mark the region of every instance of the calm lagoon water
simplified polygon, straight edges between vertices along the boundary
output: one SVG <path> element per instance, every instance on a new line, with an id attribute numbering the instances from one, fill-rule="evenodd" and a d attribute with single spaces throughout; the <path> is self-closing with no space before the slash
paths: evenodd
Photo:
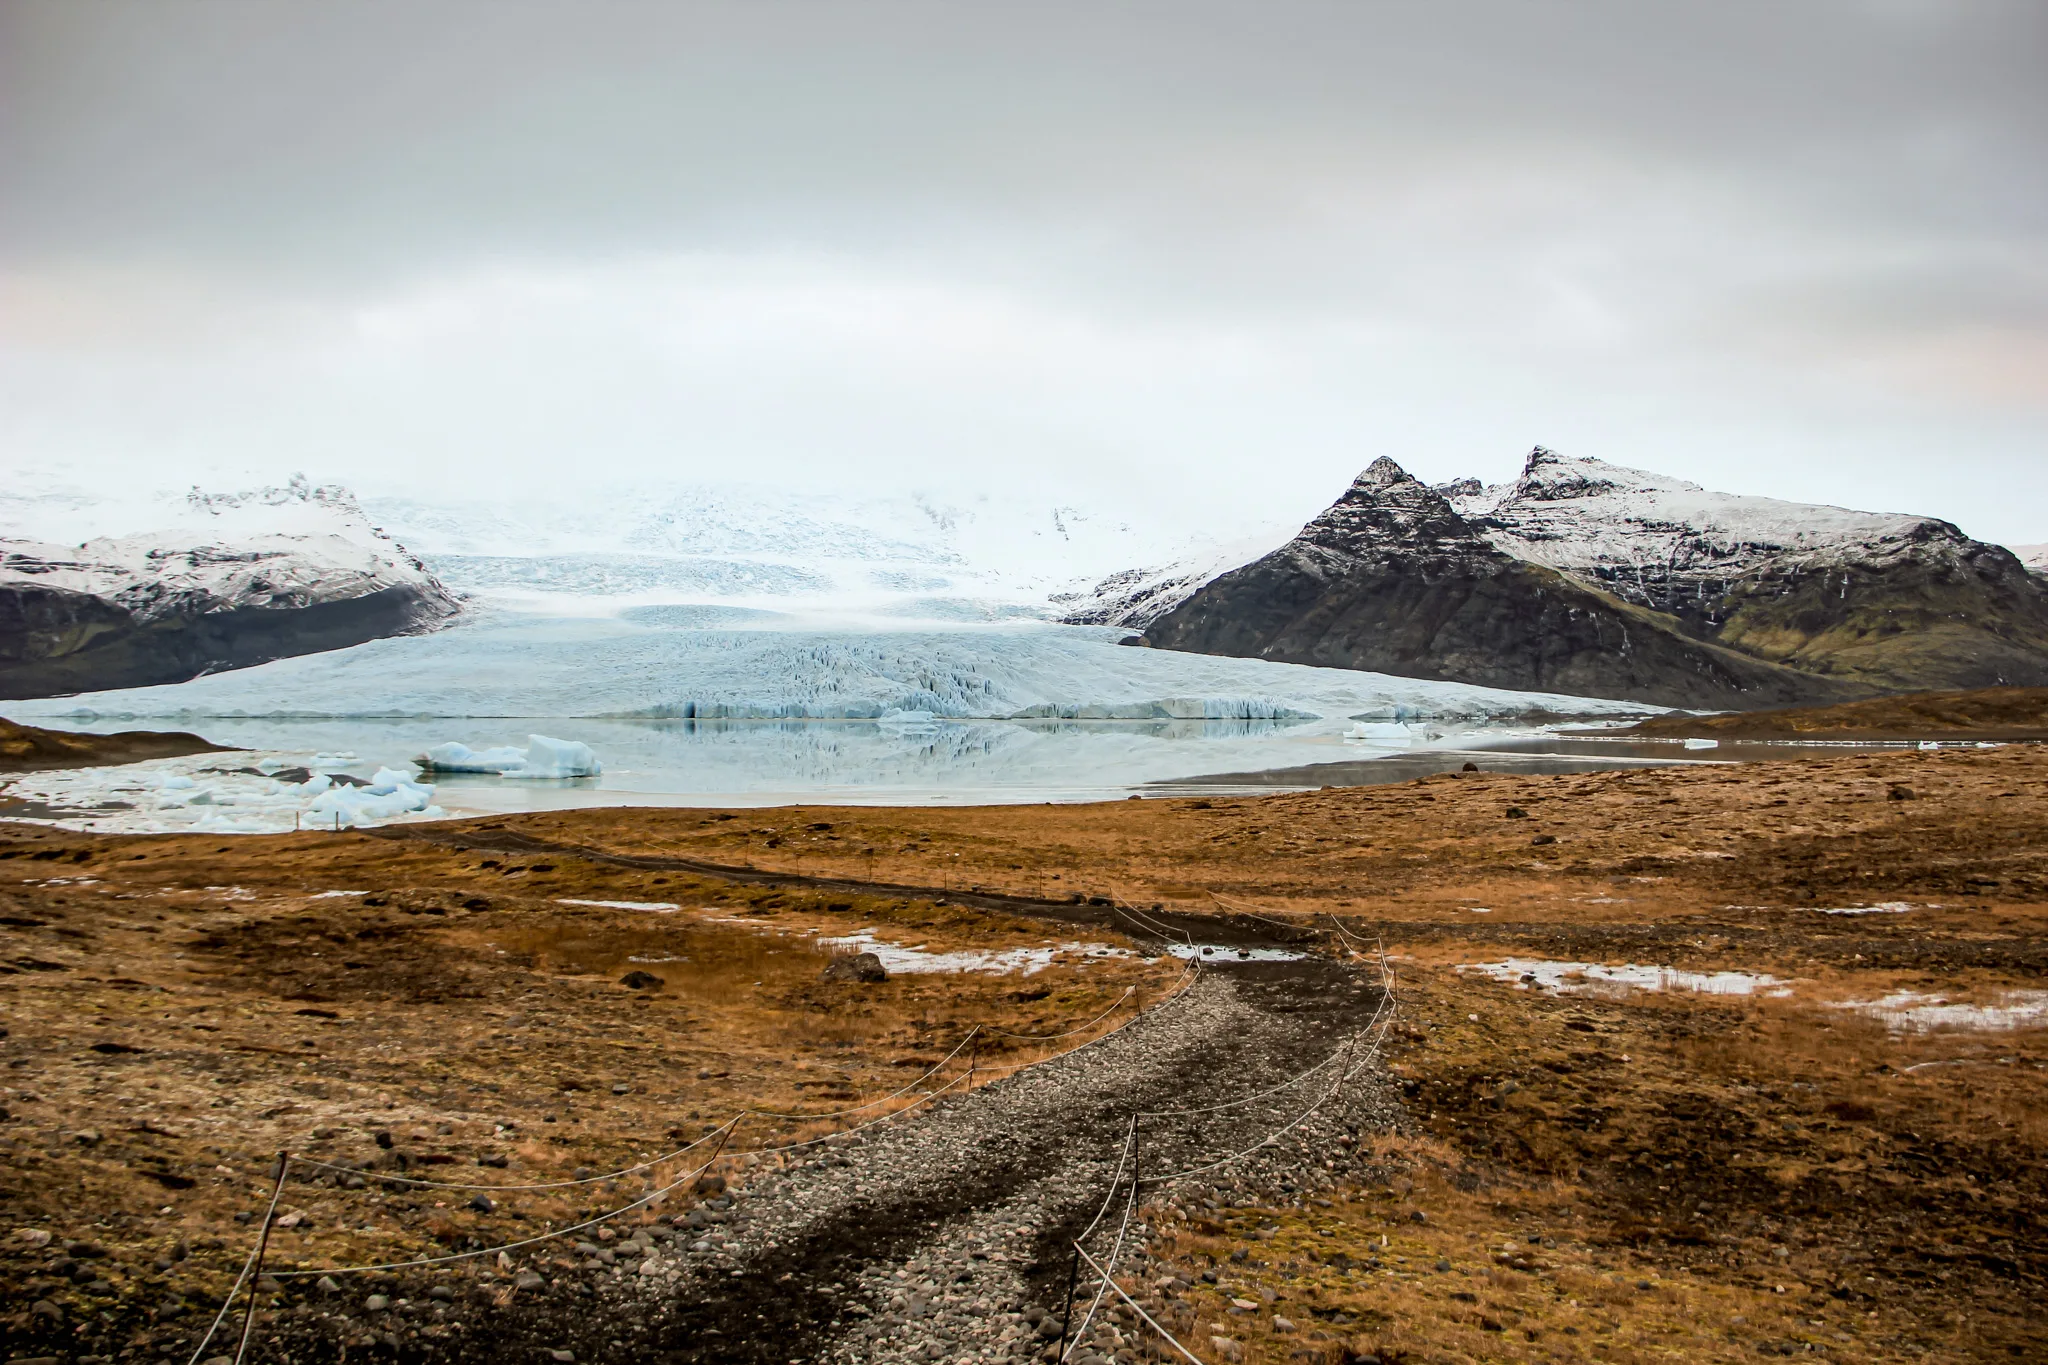
<path id="1" fill-rule="evenodd" d="M 438 776 L 436 801 L 452 813 L 498 813 L 595 805 L 970 804 L 1121 799 L 1132 795 L 1221 794 L 1375 784 L 1476 764 L 1488 771 L 1567 772 L 1789 756 L 1797 747 L 1749 744 L 1694 751 L 1675 743 L 1561 735 L 1519 726 L 1414 727 L 1410 739 L 1347 740 L 1326 724 L 1219 720 L 1109 721 L 843 721 L 787 720 L 638 721 L 555 718 L 318 720 L 215 718 L 194 725 L 214 742 L 289 756 L 347 752 L 350 770 L 366 775 L 385 765 L 398 767 L 433 744 L 456 739 L 475 748 L 526 743 L 530 732 L 590 743 L 605 765 L 601 778 L 540 782 L 465 775 Z M 106 721 L 67 727 L 99 731 L 134 727 L 139 723 Z M 179 728 L 161 721 L 140 723 L 151 728 Z"/>

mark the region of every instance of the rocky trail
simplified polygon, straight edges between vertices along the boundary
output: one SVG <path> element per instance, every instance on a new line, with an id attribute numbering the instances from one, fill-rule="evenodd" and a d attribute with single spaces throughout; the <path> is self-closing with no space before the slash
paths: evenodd
<path id="1" fill-rule="evenodd" d="M 516 1290 L 471 1320 L 450 1354 L 472 1359 L 485 1350 L 569 1360 L 982 1362 L 1058 1359 L 1076 1236 L 1121 1278 L 1141 1271 L 1149 1217 L 1185 1218 L 1250 1187 L 1270 1198 L 1306 1200 L 1362 1149 L 1355 1135 L 1390 1121 L 1390 1104 L 1375 1082 L 1374 1046 L 1393 1004 L 1374 973 L 1314 955 L 1245 960 L 1229 949 L 1210 958 L 1182 992 L 1097 1042 L 891 1121 L 833 1138 L 731 1190 L 693 1190 L 694 1211 L 643 1227 L 620 1219 L 614 1241 L 557 1242 L 521 1253 Z M 1080 1363 L 1149 1357 L 1162 1343 L 1109 1297 L 1089 1315 L 1100 1278 L 1081 1270 L 1066 1359 Z M 325 1356 L 362 1321 L 353 1287 L 333 1296 L 339 1310 L 308 1339 L 269 1343 L 296 1359 Z M 743 1122 L 731 1147 L 748 1149 Z"/>

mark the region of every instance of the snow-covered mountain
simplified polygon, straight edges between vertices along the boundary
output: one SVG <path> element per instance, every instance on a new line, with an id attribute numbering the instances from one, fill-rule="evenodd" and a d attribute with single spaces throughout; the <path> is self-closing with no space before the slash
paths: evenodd
<path id="1" fill-rule="evenodd" d="M 32 490 L 18 491 L 0 506 L 0 529 L 10 531 L 140 522 L 150 529 L 68 543 L 0 535 L 0 696 L 25 697 L 116 686 L 148 685 L 434 627 L 459 611 L 458 603 L 421 561 L 371 525 L 346 489 L 294 479 L 286 485 L 230 494 L 189 493 L 177 502 L 109 502 Z"/>
<path id="2" fill-rule="evenodd" d="M 1480 682 L 1677 700 L 1678 704 L 1754 705 L 1850 693 L 2048 683 L 2048 586 L 2005 548 L 1973 540 L 1945 520 L 1713 493 L 1693 483 L 1589 459 L 1568 459 L 1538 446 L 1515 481 L 1489 487 L 1469 478 L 1425 490 L 1390 461 L 1380 460 L 1348 492 L 1281 549 L 1188 589 L 1186 577 L 1173 583 L 1176 599 L 1147 626 L 1148 643 Z M 1549 581 L 1509 570 L 1516 564 L 1550 573 Z M 1760 675 L 1744 658 L 1779 670 Z"/>
<path id="3" fill-rule="evenodd" d="M 2009 546 L 2012 551 L 2030 571 L 2038 575 L 2048 575 L 2048 544 Z"/>
<path id="4" fill-rule="evenodd" d="M 1437 487 L 1453 507 L 1505 553 L 1559 570 L 1630 601 L 1717 628 L 1734 608 L 1734 589 L 1789 592 L 1802 580 L 1855 566 L 1874 568 L 1912 557 L 1940 554 L 1959 559 L 1990 550 L 1945 521 L 1923 516 L 1878 513 L 1713 492 L 1688 481 L 1586 458 L 1568 458 L 1537 446 L 1518 480 L 1486 487 L 1469 479 Z"/>

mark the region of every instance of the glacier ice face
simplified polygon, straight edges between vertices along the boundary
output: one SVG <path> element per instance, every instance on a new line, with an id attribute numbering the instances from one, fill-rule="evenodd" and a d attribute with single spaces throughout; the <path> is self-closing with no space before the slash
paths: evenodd
<path id="1" fill-rule="evenodd" d="M 606 717 L 644 719 L 876 719 L 893 712 L 923 712 L 949 719 L 1058 718 L 1339 718 L 1359 715 L 1486 720 L 1550 713 L 1619 715 L 1655 708 L 1260 660 L 1120 647 L 1120 630 L 1044 625 L 934 631 L 871 632 L 675 630 L 610 618 L 554 618 L 486 612 L 435 634 L 394 638 L 162 686 L 8 704 L 7 715 L 17 719 L 269 717 Z"/>

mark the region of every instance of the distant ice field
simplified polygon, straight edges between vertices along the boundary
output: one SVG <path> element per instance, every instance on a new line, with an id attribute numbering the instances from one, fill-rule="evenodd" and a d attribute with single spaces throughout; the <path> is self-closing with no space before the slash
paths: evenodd
<path id="1" fill-rule="evenodd" d="M 6 704 L 0 711 L 19 721 L 80 729 L 179 728 L 279 758 L 346 753 L 365 773 L 404 763 L 436 743 L 524 746 L 532 733 L 590 744 L 604 764 L 602 777 L 553 783 L 448 775 L 435 782 L 434 803 L 453 814 L 585 804 L 1088 800 L 1116 797 L 1146 784 L 1392 753 L 1472 731 L 1528 728 L 1560 714 L 1622 717 L 1651 707 L 1120 646 L 1121 631 L 1040 624 L 892 631 L 693 628 L 690 613 L 558 618 L 488 610 L 438 634 L 387 640 L 164 686 Z M 38 784 L 38 799 L 54 806 L 122 802 L 113 775 Z"/>

